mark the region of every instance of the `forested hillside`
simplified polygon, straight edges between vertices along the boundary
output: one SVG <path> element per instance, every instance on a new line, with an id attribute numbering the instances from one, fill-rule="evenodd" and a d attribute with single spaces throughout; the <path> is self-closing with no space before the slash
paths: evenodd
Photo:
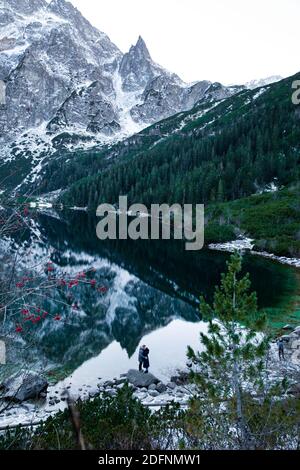
<path id="1" fill-rule="evenodd" d="M 88 175 L 71 185 L 62 198 L 65 203 L 93 207 L 102 202 L 117 203 L 119 195 L 128 195 L 130 202 L 136 201 L 148 204 L 152 202 L 205 203 L 235 200 L 255 193 L 275 180 L 278 186 L 285 186 L 299 180 L 300 146 L 300 109 L 291 103 L 292 82 L 300 77 L 298 73 L 297 75 L 272 85 L 251 91 L 244 91 L 226 100 L 198 106 L 198 108 L 186 113 L 182 113 L 153 126 L 141 134 L 89 158 L 85 155 L 80 159 L 77 155 L 69 167 L 60 170 L 65 182 L 74 180 L 74 174 Z"/>

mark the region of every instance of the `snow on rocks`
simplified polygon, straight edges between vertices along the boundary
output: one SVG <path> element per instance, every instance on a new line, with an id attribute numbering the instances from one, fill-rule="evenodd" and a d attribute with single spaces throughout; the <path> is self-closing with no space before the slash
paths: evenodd
<path id="1" fill-rule="evenodd" d="M 43 396 L 36 400 L 30 400 L 20 404 L 16 404 L 1 413 L 2 404 L 0 399 L 0 427 L 26 423 L 39 422 L 47 419 L 50 415 L 53 416 L 59 411 L 63 411 L 67 406 L 67 398 L 68 396 L 75 401 L 79 399 L 83 400 L 94 399 L 98 397 L 108 396 L 113 397 L 117 396 L 118 390 L 127 384 L 132 388 L 134 397 L 141 401 L 145 406 L 158 407 L 164 406 L 169 403 L 178 403 L 182 406 L 186 406 L 194 391 L 194 385 L 187 382 L 183 385 L 177 385 L 177 383 L 182 383 L 182 372 L 178 372 L 178 376 L 173 376 L 169 383 L 171 387 L 166 385 L 155 377 L 149 381 L 149 386 L 136 386 L 129 383 L 127 379 L 129 373 L 123 374 L 118 378 L 104 381 L 100 380 L 96 387 L 85 384 L 79 389 L 74 387 L 71 381 L 68 385 L 64 384 L 58 388 L 57 385 L 49 385 L 46 398 Z M 130 370 L 129 378 L 138 376 L 142 377 L 138 384 L 144 383 L 144 378 L 153 374 L 146 374 L 142 372 Z"/>
<path id="2" fill-rule="evenodd" d="M 251 255 L 261 256 L 273 260 L 277 262 L 298 268 L 300 268 L 300 258 L 293 258 L 282 256 L 278 256 L 274 254 L 263 251 L 259 251 L 253 250 L 254 244 L 254 240 L 249 238 L 241 238 L 239 239 L 224 243 L 209 244 L 208 247 L 211 250 L 222 251 L 227 252 L 242 251 L 248 251 Z"/>
<path id="3" fill-rule="evenodd" d="M 44 394 L 47 390 L 48 384 L 47 380 L 43 377 L 39 375 L 34 372 L 26 372 L 22 374 L 17 374 L 11 377 L 6 380 L 0 385 L 0 389 L 3 391 L 2 398 L 6 400 L 10 400 L 16 402 L 23 402 L 27 400 L 45 396 Z"/>
<path id="4" fill-rule="evenodd" d="M 210 244 L 208 249 L 219 251 L 233 252 L 237 250 L 239 251 L 248 250 L 252 250 L 254 245 L 253 243 L 253 239 L 247 238 L 243 238 L 235 240 L 229 242 L 223 243 Z"/>
<path id="5" fill-rule="evenodd" d="M 292 258 L 281 256 L 282 257 L 266 252 L 260 252 L 252 250 L 251 253 L 251 254 L 261 256 L 278 262 L 282 264 L 284 264 L 298 268 L 300 268 L 300 259 L 298 258 Z"/>

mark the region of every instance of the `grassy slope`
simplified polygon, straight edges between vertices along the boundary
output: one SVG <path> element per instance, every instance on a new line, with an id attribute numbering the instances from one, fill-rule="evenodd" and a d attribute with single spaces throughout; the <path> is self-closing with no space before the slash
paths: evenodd
<path id="1" fill-rule="evenodd" d="M 297 185 L 275 192 L 256 195 L 234 201 L 211 205 L 206 208 L 207 224 L 206 238 L 207 242 L 216 241 L 228 241 L 234 239 L 238 233 L 242 233 L 255 239 L 255 245 L 258 250 L 265 250 L 279 255 L 300 256 L 300 186 Z"/>

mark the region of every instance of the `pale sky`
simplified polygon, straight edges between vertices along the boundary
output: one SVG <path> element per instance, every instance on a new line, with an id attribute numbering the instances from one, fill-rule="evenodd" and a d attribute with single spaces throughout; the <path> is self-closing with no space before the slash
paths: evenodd
<path id="1" fill-rule="evenodd" d="M 300 0 L 70 0 L 94 26 L 106 33 L 115 44 L 125 53 L 137 40 L 139 34 L 143 37 L 154 60 L 167 69 L 178 74 L 182 79 L 188 82 L 204 79 L 221 82 L 225 84 L 242 83 L 257 78 L 264 78 L 271 75 L 288 76 L 300 71 Z"/>

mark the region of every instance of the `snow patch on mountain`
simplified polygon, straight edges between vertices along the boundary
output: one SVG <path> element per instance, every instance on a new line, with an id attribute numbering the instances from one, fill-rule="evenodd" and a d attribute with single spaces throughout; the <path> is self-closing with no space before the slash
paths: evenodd
<path id="1" fill-rule="evenodd" d="M 245 83 L 245 87 L 248 89 L 254 89 L 265 86 L 270 84 L 275 83 L 283 79 L 284 78 L 278 75 L 274 75 L 274 76 L 267 77 L 262 79 L 255 79 Z"/>
<path id="2" fill-rule="evenodd" d="M 141 102 L 140 96 L 142 92 L 142 89 L 140 89 L 140 93 L 133 91 L 125 91 L 123 88 L 122 76 L 121 78 L 119 71 L 116 71 L 113 76 L 113 83 L 116 95 L 115 101 L 117 110 L 119 115 L 119 121 L 121 128 L 120 137 L 126 137 L 132 135 L 141 131 L 145 126 L 143 123 L 139 123 L 133 120 L 131 113 L 131 109 L 135 106 L 142 103 Z"/>

